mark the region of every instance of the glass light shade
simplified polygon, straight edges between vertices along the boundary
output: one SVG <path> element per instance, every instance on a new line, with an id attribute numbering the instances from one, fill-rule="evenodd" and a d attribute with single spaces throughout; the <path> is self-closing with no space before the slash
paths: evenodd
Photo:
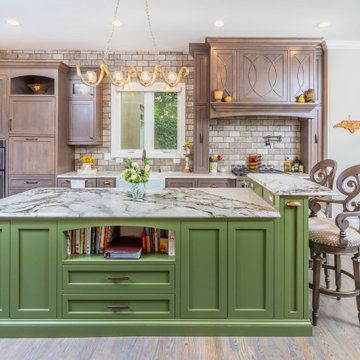
<path id="1" fill-rule="evenodd" d="M 122 71 L 115 71 L 113 74 L 113 78 L 115 82 L 120 83 L 124 80 L 124 75 Z"/>
<path id="2" fill-rule="evenodd" d="M 149 83 L 151 80 L 151 76 L 149 72 L 148 71 L 144 71 L 140 74 L 142 75 L 140 76 L 142 81 L 145 83 Z"/>
<path id="3" fill-rule="evenodd" d="M 86 77 L 87 81 L 91 84 L 96 83 L 97 79 L 97 76 L 95 72 L 93 71 L 87 71 L 86 73 Z"/>
<path id="4" fill-rule="evenodd" d="M 167 74 L 167 80 L 171 83 L 175 83 L 177 79 L 177 74 L 175 72 L 171 71 Z"/>

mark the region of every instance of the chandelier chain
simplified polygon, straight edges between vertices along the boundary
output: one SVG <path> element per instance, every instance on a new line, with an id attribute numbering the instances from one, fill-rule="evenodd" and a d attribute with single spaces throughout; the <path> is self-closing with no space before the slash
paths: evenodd
<path id="1" fill-rule="evenodd" d="M 120 0 L 117 0 L 115 5 L 113 18 L 112 23 L 111 31 L 108 39 L 106 45 L 104 56 L 104 61 L 106 61 L 107 60 L 110 46 L 114 33 L 115 27 L 115 22 L 117 19 L 117 14 L 119 6 Z"/>
<path id="2" fill-rule="evenodd" d="M 145 8 L 147 19 L 149 30 L 153 43 L 153 46 L 156 53 L 157 51 L 157 45 L 155 37 L 153 32 L 150 15 L 149 8 L 148 0 L 145 0 Z"/>

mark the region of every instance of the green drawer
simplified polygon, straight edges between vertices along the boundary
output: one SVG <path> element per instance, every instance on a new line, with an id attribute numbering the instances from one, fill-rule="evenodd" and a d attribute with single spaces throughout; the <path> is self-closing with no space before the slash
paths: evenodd
<path id="1" fill-rule="evenodd" d="M 161 290 L 170 291 L 175 289 L 175 270 L 173 265 L 83 265 L 63 265 L 63 290 L 128 290 L 132 291 L 137 290 Z"/>
<path id="2" fill-rule="evenodd" d="M 62 296 L 63 306 L 63 318 L 110 319 L 152 319 L 175 318 L 175 295 L 171 294 L 100 294 L 85 295 L 81 294 L 68 294 Z"/>

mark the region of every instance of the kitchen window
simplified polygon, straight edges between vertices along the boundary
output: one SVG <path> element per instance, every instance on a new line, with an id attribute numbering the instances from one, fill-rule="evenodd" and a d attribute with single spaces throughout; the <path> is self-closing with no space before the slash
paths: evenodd
<path id="1" fill-rule="evenodd" d="M 130 157 L 135 158 L 141 157 L 143 149 L 146 149 L 147 156 L 153 158 L 182 157 L 183 152 L 182 148 L 185 141 L 185 83 L 180 84 L 174 89 L 170 89 L 161 83 L 154 84 L 151 88 L 145 88 L 139 84 L 129 84 L 123 88 L 119 88 L 112 85 L 111 96 L 111 157 L 124 158 Z"/>

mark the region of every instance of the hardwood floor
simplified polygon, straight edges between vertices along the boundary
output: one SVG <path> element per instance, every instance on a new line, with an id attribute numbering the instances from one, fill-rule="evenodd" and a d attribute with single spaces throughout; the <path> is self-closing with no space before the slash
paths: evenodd
<path id="1" fill-rule="evenodd" d="M 267 359 L 317 359 L 356 360 L 360 359 L 360 329 L 357 319 L 357 312 L 354 298 L 338 300 L 321 295 L 319 324 L 314 330 L 312 338 L 281 338 L 211 337 L 148 337 L 98 338 L 52 339 L 0 339 L 0 359 L 9 360 L 85 360 L 162 359 L 181 360 L 224 359 L 228 360 L 237 359 Z M 343 287 L 349 289 L 353 287 L 353 281 L 343 277 Z M 346 269 L 352 271 L 350 258 L 343 261 Z M 335 283 L 332 275 L 331 286 Z"/>

